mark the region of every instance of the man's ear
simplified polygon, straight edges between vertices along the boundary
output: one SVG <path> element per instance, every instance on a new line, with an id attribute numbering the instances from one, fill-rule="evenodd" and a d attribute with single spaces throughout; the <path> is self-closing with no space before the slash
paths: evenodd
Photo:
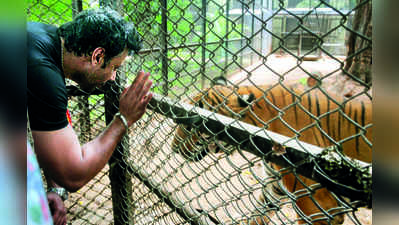
<path id="1" fill-rule="evenodd" d="M 101 47 L 97 47 L 93 52 L 91 58 L 91 63 L 94 65 L 98 65 L 96 64 L 102 65 L 104 61 L 105 51 L 105 49 Z"/>

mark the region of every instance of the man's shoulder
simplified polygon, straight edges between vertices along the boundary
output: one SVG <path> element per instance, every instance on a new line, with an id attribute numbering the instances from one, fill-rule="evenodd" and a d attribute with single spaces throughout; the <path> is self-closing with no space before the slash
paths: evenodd
<path id="1" fill-rule="evenodd" d="M 28 22 L 27 23 L 27 31 L 32 33 L 39 32 L 49 32 L 53 31 L 53 32 L 57 30 L 58 28 L 56 26 L 49 24 L 47 24 L 39 22 L 34 22 L 30 21 Z"/>
<path id="2" fill-rule="evenodd" d="M 28 35 L 27 42 L 27 51 L 28 49 L 27 57 L 28 75 L 32 74 L 36 71 L 38 67 L 42 66 L 50 68 L 60 74 L 60 44 L 60 40 L 57 33 L 57 27 L 52 25 L 45 24 L 36 22 L 27 22 L 27 31 Z"/>
<path id="3" fill-rule="evenodd" d="M 65 79 L 61 71 L 61 48 L 56 26 L 34 22 L 27 23 L 28 43 L 27 70 L 27 86 L 28 108 L 30 124 L 33 130 L 54 130 L 65 127 L 68 122 L 66 118 L 66 111 L 68 99 L 65 84 Z"/>
<path id="4" fill-rule="evenodd" d="M 33 47 L 42 47 L 48 45 L 54 45 L 56 41 L 58 41 L 59 40 L 57 32 L 57 27 L 53 25 L 45 24 L 37 22 L 28 22 L 27 24 L 28 46 L 29 49 Z M 36 44 L 40 43 L 40 45 Z"/>

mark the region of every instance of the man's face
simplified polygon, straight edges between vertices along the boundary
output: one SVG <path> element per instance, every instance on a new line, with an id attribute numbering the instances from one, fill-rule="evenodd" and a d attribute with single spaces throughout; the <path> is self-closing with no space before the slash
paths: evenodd
<path id="1" fill-rule="evenodd" d="M 99 87 L 103 86 L 106 81 L 111 80 L 115 80 L 117 70 L 119 69 L 126 58 L 128 53 L 126 49 L 125 51 L 111 59 L 111 60 L 104 69 L 104 66 L 103 68 L 104 62 L 102 64 L 90 65 L 83 72 L 82 77 L 83 79 L 79 81 L 79 84 L 80 88 L 86 91 L 90 91 L 94 89 L 95 87 Z"/>

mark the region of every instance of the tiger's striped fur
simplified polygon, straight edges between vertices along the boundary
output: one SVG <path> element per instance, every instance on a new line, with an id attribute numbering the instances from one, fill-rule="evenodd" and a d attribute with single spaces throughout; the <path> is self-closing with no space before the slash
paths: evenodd
<path id="1" fill-rule="evenodd" d="M 328 97 L 320 89 L 306 90 L 294 86 L 286 87 L 281 85 L 243 86 L 239 87 L 216 85 L 195 96 L 190 102 L 198 106 L 260 127 L 264 127 L 271 131 L 290 137 L 297 137 L 302 141 L 325 148 L 334 144 L 340 144 L 344 152 L 347 156 L 371 163 L 372 157 L 371 147 L 372 139 L 372 106 L 371 101 L 362 101 L 352 100 L 340 105 L 343 100 L 336 97 Z M 301 211 L 308 216 L 321 212 L 315 201 L 325 210 L 335 208 L 338 204 L 333 196 L 323 187 L 314 192 L 312 196 L 316 201 L 309 197 L 302 197 L 296 200 L 296 204 Z M 200 137 L 198 134 L 192 134 L 183 126 L 179 126 L 172 144 L 175 151 L 190 159 L 201 159 L 192 155 L 198 154 L 199 149 L 197 145 Z M 293 174 L 283 175 L 283 182 L 288 191 L 294 192 L 305 188 Z M 330 224 L 339 224 L 343 223 L 343 214 L 338 214 Z M 312 180 L 299 176 L 306 186 L 314 184 Z M 314 222 L 314 224 L 329 224 L 327 220 Z M 277 165 L 273 165 L 276 169 L 280 169 Z M 312 218 L 319 219 L 320 215 Z M 182 139 L 187 141 L 181 143 Z"/>

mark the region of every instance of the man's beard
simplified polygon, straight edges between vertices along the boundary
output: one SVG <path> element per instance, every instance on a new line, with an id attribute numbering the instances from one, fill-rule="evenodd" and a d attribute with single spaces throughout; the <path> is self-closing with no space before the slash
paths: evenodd
<path id="1" fill-rule="evenodd" d="M 90 93 L 93 92 L 98 86 L 99 88 L 103 86 L 103 85 L 87 78 L 91 76 L 92 75 L 90 75 L 79 73 L 76 74 L 74 74 L 73 79 L 79 86 L 79 88 L 83 91 L 87 93 Z"/>
<path id="2" fill-rule="evenodd" d="M 79 84 L 79 88 L 84 91 L 88 93 L 90 93 L 94 91 L 96 89 L 97 85 L 93 84 L 86 83 L 84 84 Z"/>

